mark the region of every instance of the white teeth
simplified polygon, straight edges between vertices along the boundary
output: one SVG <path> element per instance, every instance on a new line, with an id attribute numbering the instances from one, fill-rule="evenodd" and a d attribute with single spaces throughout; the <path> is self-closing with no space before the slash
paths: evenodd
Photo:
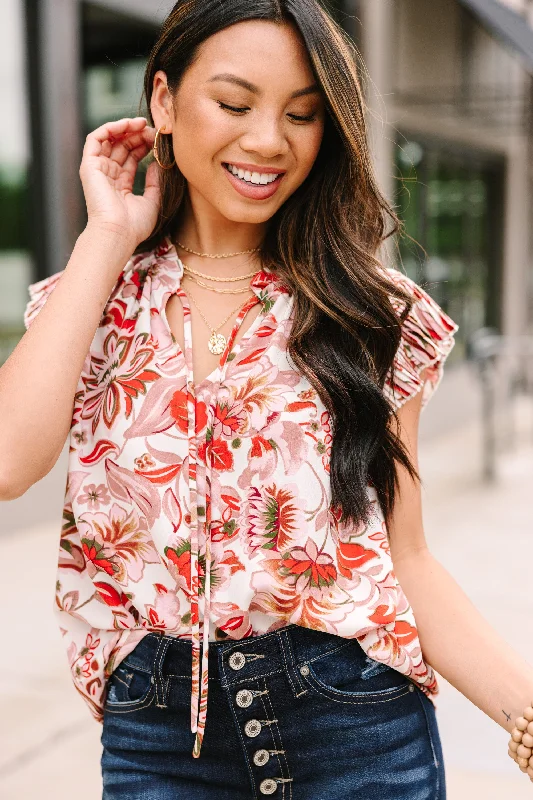
<path id="1" fill-rule="evenodd" d="M 227 167 L 230 172 L 242 180 L 251 183 L 265 185 L 271 183 L 278 178 L 279 174 L 251 172 L 234 166 L 228 163 Z"/>

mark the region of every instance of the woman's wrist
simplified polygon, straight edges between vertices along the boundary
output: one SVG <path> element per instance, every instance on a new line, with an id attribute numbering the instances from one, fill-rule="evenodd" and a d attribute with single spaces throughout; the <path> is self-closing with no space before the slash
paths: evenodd
<path id="1" fill-rule="evenodd" d="M 508 746 L 508 754 L 518 765 L 522 772 L 526 773 L 533 783 L 533 700 L 530 705 L 525 708 L 523 714 L 515 719 Z"/>
<path id="2" fill-rule="evenodd" d="M 104 294 L 106 298 L 112 290 L 119 276 L 134 252 L 136 246 L 134 242 L 108 229 L 95 226 L 87 226 L 78 237 L 65 271 L 67 273 L 82 273 L 85 282 L 94 282 Z"/>
<path id="3" fill-rule="evenodd" d="M 126 254 L 128 259 L 136 248 L 138 243 L 124 227 L 111 223 L 89 221 L 79 236 L 90 241 L 103 242 L 114 247 L 121 255 Z"/>

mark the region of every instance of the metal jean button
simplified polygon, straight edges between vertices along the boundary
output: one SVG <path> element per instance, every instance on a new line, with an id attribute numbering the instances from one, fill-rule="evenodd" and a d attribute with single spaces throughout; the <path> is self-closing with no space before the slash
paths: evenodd
<path id="1" fill-rule="evenodd" d="M 236 702 L 239 707 L 244 708 L 250 706 L 253 701 L 253 695 L 251 691 L 246 689 L 242 689 L 237 692 L 236 698 Z"/>
<path id="2" fill-rule="evenodd" d="M 261 732 L 262 726 L 260 721 L 256 719 L 251 719 L 244 725 L 244 730 L 247 736 L 251 738 L 256 737 Z"/>
<path id="3" fill-rule="evenodd" d="M 242 652 L 236 651 L 229 656 L 228 662 L 230 667 L 234 670 L 238 670 L 242 669 L 245 665 L 246 661 L 244 654 Z"/>
<path id="4" fill-rule="evenodd" d="M 300 670 L 301 675 L 305 676 L 309 675 L 310 670 L 308 665 L 305 664 L 301 666 L 299 672 Z"/>
<path id="5" fill-rule="evenodd" d="M 253 758 L 254 764 L 258 766 L 264 766 L 269 761 L 270 755 L 267 749 L 259 749 L 254 753 Z"/>
<path id="6" fill-rule="evenodd" d="M 277 789 L 277 782 L 271 778 L 267 778 L 262 781 L 259 788 L 262 794 L 269 795 L 275 793 Z"/>

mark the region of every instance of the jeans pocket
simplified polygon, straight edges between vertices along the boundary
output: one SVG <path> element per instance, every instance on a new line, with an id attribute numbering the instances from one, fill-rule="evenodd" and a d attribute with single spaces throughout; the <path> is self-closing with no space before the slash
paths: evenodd
<path id="1" fill-rule="evenodd" d="M 367 656 L 357 641 L 348 646 L 324 655 L 310 661 L 300 667 L 300 673 L 308 685 L 317 692 L 335 699 L 358 703 L 368 703 L 394 699 L 412 690 L 408 679 L 396 670 Z"/>
<path id="2" fill-rule="evenodd" d="M 105 704 L 106 710 L 134 710 L 142 706 L 148 705 L 152 702 L 154 689 L 151 673 L 123 662 L 115 668 L 108 681 L 107 694 Z"/>

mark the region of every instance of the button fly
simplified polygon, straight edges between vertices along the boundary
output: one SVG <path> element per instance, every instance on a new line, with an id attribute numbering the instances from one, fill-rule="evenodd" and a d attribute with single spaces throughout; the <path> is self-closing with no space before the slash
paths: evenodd
<path id="1" fill-rule="evenodd" d="M 251 691 L 246 689 L 241 689 L 243 690 L 238 691 L 236 697 L 236 702 L 239 707 L 244 708 L 250 706 L 253 701 L 253 695 Z"/>
<path id="2" fill-rule="evenodd" d="M 229 666 L 234 670 L 238 670 L 242 669 L 245 665 L 246 661 L 245 657 L 243 653 L 239 651 L 232 653 L 228 660 Z"/>
<path id="3" fill-rule="evenodd" d="M 255 737 L 261 732 L 262 726 L 260 721 L 256 719 L 251 719 L 244 725 L 244 730 L 247 736 L 251 738 Z"/>
<path id="4" fill-rule="evenodd" d="M 262 781 L 259 788 L 262 794 L 269 795 L 275 793 L 277 789 L 277 783 L 274 779 L 268 778 Z"/>
<path id="5" fill-rule="evenodd" d="M 253 758 L 254 763 L 258 766 L 263 766 L 269 761 L 270 755 L 267 749 L 259 749 L 254 753 Z"/>

